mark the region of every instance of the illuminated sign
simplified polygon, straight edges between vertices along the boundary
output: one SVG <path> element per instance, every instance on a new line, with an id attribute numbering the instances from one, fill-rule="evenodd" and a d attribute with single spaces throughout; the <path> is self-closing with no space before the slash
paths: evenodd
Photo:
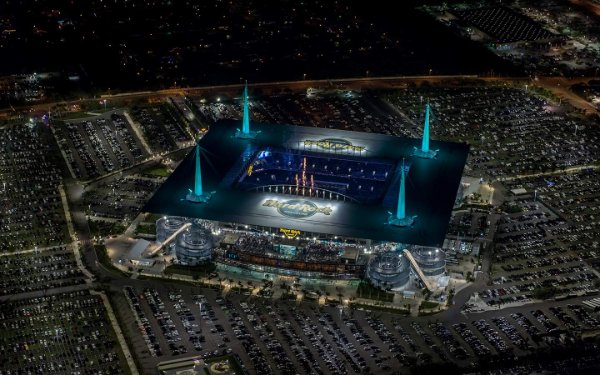
<path id="1" fill-rule="evenodd" d="M 310 201 L 301 199 L 296 199 L 285 201 L 281 201 L 273 199 L 268 199 L 263 204 L 263 206 L 276 208 L 279 214 L 292 218 L 304 218 L 312 216 L 317 213 L 320 213 L 326 215 L 330 215 L 332 211 L 332 207 L 320 207 Z"/>
<path id="2" fill-rule="evenodd" d="M 320 140 L 306 140 L 303 142 L 305 146 L 315 146 L 319 148 L 324 149 L 336 151 L 346 151 L 361 152 L 365 150 L 365 146 L 357 146 L 353 145 L 350 141 L 344 139 L 336 138 L 327 138 Z"/>
<path id="3" fill-rule="evenodd" d="M 295 238 L 299 236 L 301 232 L 300 231 L 295 229 L 279 228 L 279 232 L 286 236 L 286 237 L 291 239 Z"/>

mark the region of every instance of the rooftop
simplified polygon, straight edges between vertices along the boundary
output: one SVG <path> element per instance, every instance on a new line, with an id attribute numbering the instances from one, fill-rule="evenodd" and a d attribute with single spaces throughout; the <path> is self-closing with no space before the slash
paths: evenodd
<path id="1" fill-rule="evenodd" d="M 189 154 L 144 207 L 147 212 L 253 225 L 296 229 L 301 231 L 429 246 L 441 246 L 443 241 L 468 153 L 468 145 L 448 142 L 431 141 L 431 149 L 440 149 L 436 159 L 423 159 L 411 157 L 413 147 L 420 147 L 420 139 L 396 137 L 379 134 L 286 125 L 252 123 L 252 130 L 261 131 L 255 140 L 234 138 L 235 131 L 242 123 L 238 121 L 220 121 L 200 140 L 202 173 L 204 191 L 216 191 L 209 203 L 192 203 L 185 200 L 185 196 L 194 183 L 194 151 Z M 375 200 L 338 200 L 334 188 L 331 200 L 325 193 L 308 195 L 308 185 L 302 197 L 301 184 L 299 195 L 283 194 L 272 185 L 269 192 L 266 181 L 264 191 L 253 186 L 251 190 L 238 182 L 248 177 L 248 168 L 257 158 L 257 154 L 269 148 L 285 151 L 295 155 L 331 156 L 334 161 L 376 163 L 383 161 L 392 163 L 391 177 L 386 179 L 383 193 Z M 395 212 L 399 186 L 399 166 L 404 158 L 411 166 L 407 177 L 406 196 L 406 214 L 418 216 L 412 228 L 398 228 L 385 224 L 389 212 Z M 275 184 L 281 185 L 281 178 L 275 177 Z M 295 179 L 287 188 L 297 186 Z"/>

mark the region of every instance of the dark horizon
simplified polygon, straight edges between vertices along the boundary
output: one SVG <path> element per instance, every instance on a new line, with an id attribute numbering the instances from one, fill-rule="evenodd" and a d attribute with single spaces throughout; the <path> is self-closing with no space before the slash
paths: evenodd
<path id="1" fill-rule="evenodd" d="M 229 10 L 225 23 L 216 16 L 223 10 L 222 6 L 214 10 L 205 4 L 194 6 L 199 8 L 196 15 L 190 5 L 156 6 L 146 8 L 146 14 L 123 5 L 112 9 L 74 5 L 55 1 L 46 5 L 42 2 L 28 7 L 7 5 L 4 11 L 13 15 L 8 18 L 16 31 L 5 35 L 0 47 L 2 55 L 11 57 L 0 62 L 0 75 L 55 71 L 62 76 L 52 84 L 56 90 L 150 89 L 215 84 L 240 83 L 240 78 L 254 82 L 303 79 L 305 73 L 308 79 L 395 75 L 450 74 L 518 73 L 509 63 L 501 61 L 484 47 L 448 31 L 427 14 L 414 9 L 415 1 L 391 6 L 383 1 L 378 7 L 358 2 L 346 8 L 341 5 L 309 6 L 297 17 L 279 12 L 272 2 L 236 3 Z M 329 29 L 321 23 L 337 14 L 341 19 Z M 69 81 L 67 76 L 79 76 L 79 82 Z M 278 9 L 292 9 L 293 2 Z M 321 17 L 309 22 L 304 17 Z M 338 26 L 342 34 L 334 35 Z M 181 22 L 180 26 L 166 24 Z M 288 18 L 294 25 L 287 26 Z M 122 21 L 130 18 L 128 25 Z"/>

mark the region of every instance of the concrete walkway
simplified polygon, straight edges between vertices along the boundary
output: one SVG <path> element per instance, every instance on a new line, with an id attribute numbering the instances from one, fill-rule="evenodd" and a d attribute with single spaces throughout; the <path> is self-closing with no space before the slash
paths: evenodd
<path id="1" fill-rule="evenodd" d="M 85 284 L 79 284 L 77 285 L 71 285 L 62 287 L 31 291 L 27 292 L 6 295 L 0 296 L 0 301 L 8 301 L 25 299 L 38 298 L 45 296 L 66 293 L 76 292 L 89 289 L 91 285 Z"/>
<path id="2" fill-rule="evenodd" d="M 135 232 L 135 230 L 140 222 L 144 220 L 145 218 L 145 214 L 141 213 L 136 216 L 136 217 L 127 228 L 123 234 L 123 236 L 130 237 L 134 236 Z"/>
<path id="3" fill-rule="evenodd" d="M 52 126 L 50 128 L 56 143 L 58 146 L 60 150 L 62 156 L 71 176 L 74 179 L 76 179 L 76 176 L 72 167 L 71 163 L 70 163 L 64 150 L 62 144 L 57 137 L 55 128 Z"/>
<path id="4" fill-rule="evenodd" d="M 139 123 L 133 121 L 133 120 L 128 112 L 129 111 L 124 111 L 123 114 L 126 119 L 138 138 L 139 139 L 148 155 L 152 155 L 153 153 L 146 141 L 141 130 L 140 125 Z"/>
<path id="5" fill-rule="evenodd" d="M 132 375 L 139 375 L 137 368 L 130 351 L 127 345 L 123 334 L 117 321 L 116 317 L 108 299 L 104 292 L 101 292 L 90 290 L 91 294 L 100 296 L 102 299 L 112 326 L 114 330 L 129 367 L 130 371 Z"/>
<path id="6" fill-rule="evenodd" d="M 79 243 L 76 239 L 77 235 L 74 229 L 72 220 L 68 204 L 66 193 L 62 184 L 58 187 L 61 198 L 61 200 L 65 214 L 69 236 L 74 240 L 70 245 L 74 254 L 77 266 L 86 277 L 86 283 L 91 283 L 94 278 L 93 274 L 85 268 L 81 259 L 81 254 L 79 250 Z"/>
<path id="7" fill-rule="evenodd" d="M 62 245 L 57 245 L 46 247 L 40 247 L 32 249 L 22 250 L 10 252 L 0 253 L 0 257 L 5 256 L 33 253 L 37 252 L 41 252 L 54 249 L 57 249 L 61 247 L 67 247 L 68 245 L 69 244 L 64 244 Z"/>

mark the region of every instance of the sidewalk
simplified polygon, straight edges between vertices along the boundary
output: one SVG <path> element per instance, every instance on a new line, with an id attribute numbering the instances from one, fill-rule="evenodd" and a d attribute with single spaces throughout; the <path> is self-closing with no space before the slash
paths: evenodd
<path id="1" fill-rule="evenodd" d="M 50 128 L 56 143 L 59 147 L 61 154 L 66 165 L 72 178 L 76 180 L 76 174 L 75 174 L 72 166 L 63 148 L 62 142 L 60 142 L 56 134 L 56 129 L 52 126 Z"/>
<path id="2" fill-rule="evenodd" d="M 140 128 L 139 124 L 134 121 L 133 120 L 128 112 L 129 111 L 123 111 L 123 114 L 132 129 L 133 130 L 140 141 L 141 142 L 144 149 L 147 153 L 149 155 L 153 155 L 153 153 L 151 149 L 147 143 Z"/>
<path id="3" fill-rule="evenodd" d="M 63 244 L 61 245 L 57 245 L 46 247 L 40 247 L 32 249 L 14 251 L 12 252 L 0 253 L 0 257 L 3 256 L 7 256 L 23 254 L 39 252 L 47 251 L 48 250 L 57 249 L 61 247 L 66 247 L 69 245 L 67 244 Z"/>
<path id="4" fill-rule="evenodd" d="M 81 259 L 81 254 L 79 250 L 79 243 L 76 239 L 76 233 L 74 229 L 72 220 L 68 204 L 66 193 L 62 184 L 58 187 L 63 207 L 67 224 L 69 235 L 69 237 L 74 240 L 67 246 L 71 246 L 74 254 L 77 266 L 86 277 L 86 283 L 91 283 L 94 278 L 93 274 L 85 268 Z"/>
<path id="5" fill-rule="evenodd" d="M 112 326 L 115 332 L 120 345 L 123 352 L 127 361 L 128 365 L 132 375 L 139 375 L 137 368 L 127 345 L 124 337 L 119 325 L 118 325 L 116 317 L 108 299 L 104 292 L 99 292 L 90 290 L 91 295 L 99 295 L 102 299 Z"/>

